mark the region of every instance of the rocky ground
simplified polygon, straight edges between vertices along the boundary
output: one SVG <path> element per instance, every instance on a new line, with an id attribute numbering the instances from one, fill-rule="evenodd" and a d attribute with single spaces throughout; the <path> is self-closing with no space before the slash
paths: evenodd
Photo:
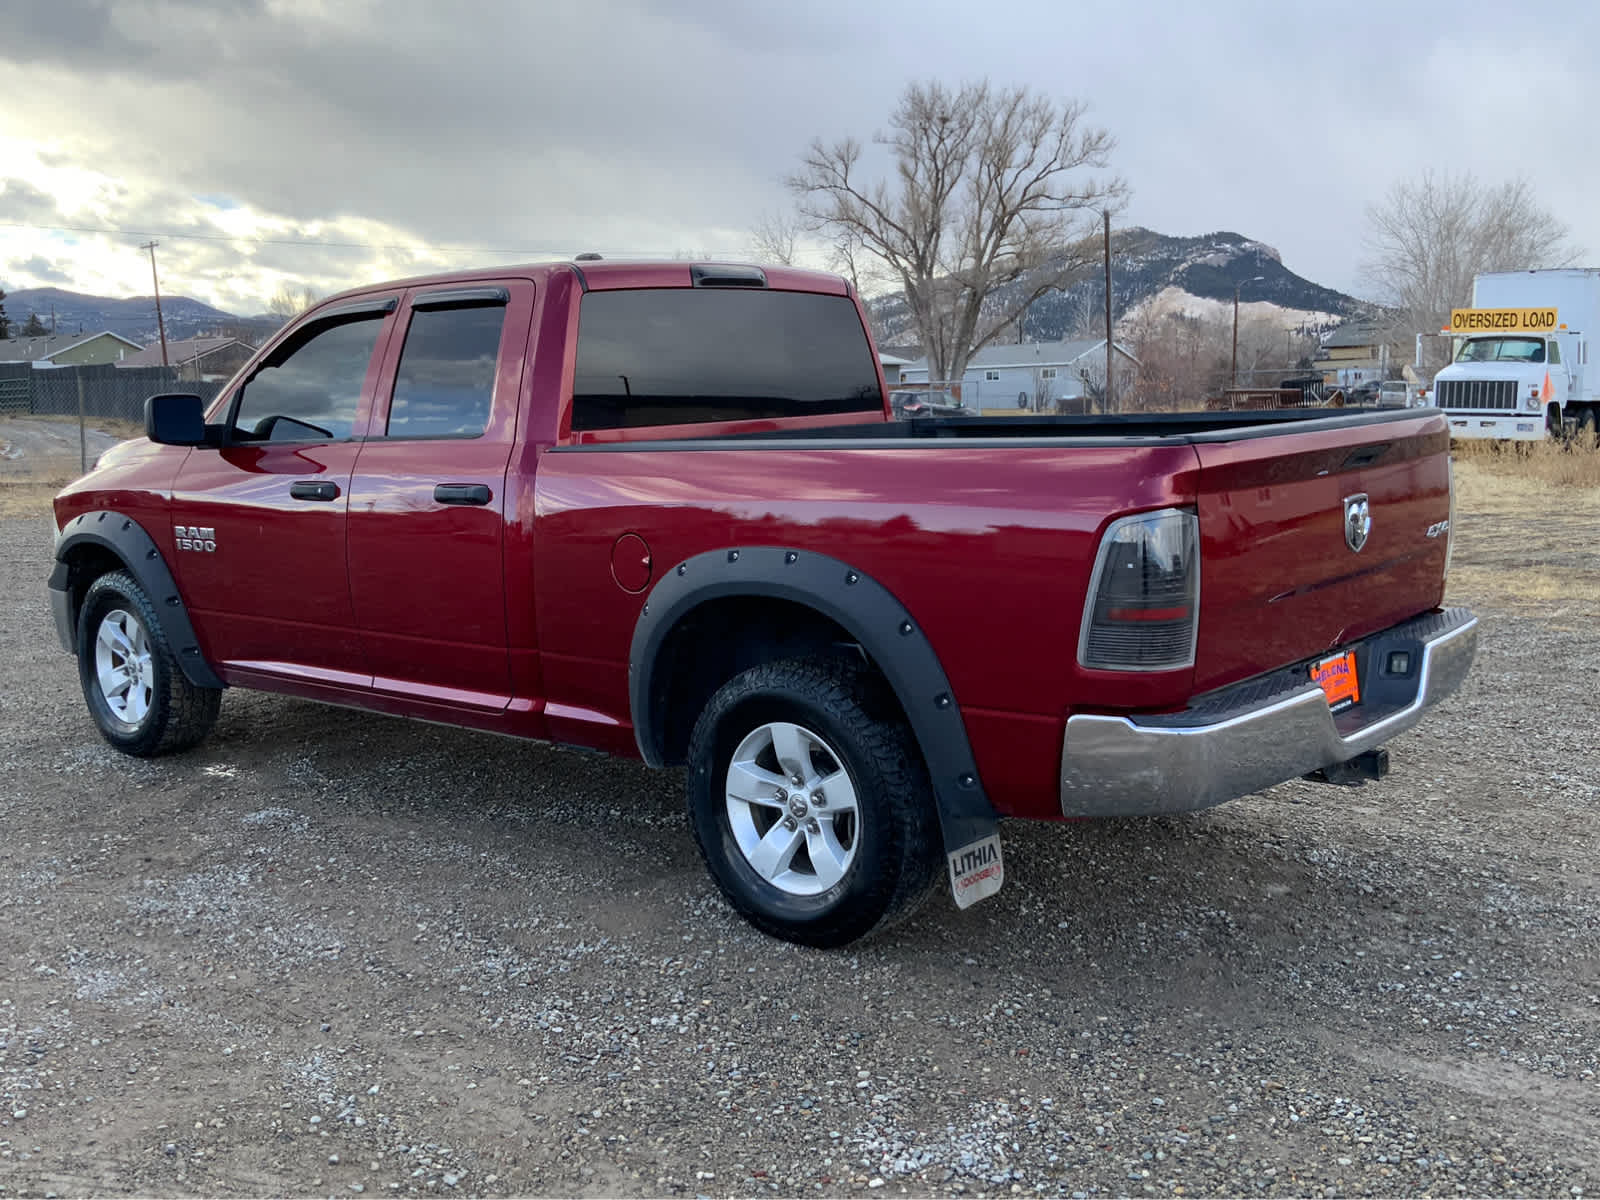
<path id="1" fill-rule="evenodd" d="M 42 513 L 0 524 L 0 1036 L 0 1197 L 99 1194 L 548 1194 L 1589 1195 L 1600 1194 L 1600 879 L 1595 860 L 1600 754 L 1589 717 L 1600 680 L 1593 626 L 1486 607 L 1478 667 L 1461 694 L 1392 746 L 1394 774 L 1359 790 L 1295 783 L 1185 819 L 1005 828 L 1007 883 L 1001 895 L 962 914 L 942 899 L 890 934 L 842 953 L 811 952 L 762 938 L 730 914 L 696 860 L 677 776 L 592 756 L 248 693 L 228 693 L 218 730 L 199 750 L 153 763 L 119 757 L 94 732 L 45 608 L 50 526 Z"/>

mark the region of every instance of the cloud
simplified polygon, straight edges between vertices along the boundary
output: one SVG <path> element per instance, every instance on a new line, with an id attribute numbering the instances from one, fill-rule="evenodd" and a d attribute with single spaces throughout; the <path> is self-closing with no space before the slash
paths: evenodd
<path id="1" fill-rule="evenodd" d="M 1600 186 L 1600 168 L 1571 150 L 1588 142 L 1584 115 L 1600 107 L 1600 81 L 1582 55 L 1600 36 L 1600 9 L 1563 13 L 1559 38 L 1548 24 L 1508 22 L 1487 0 L 1460 0 L 1450 14 L 1394 5 L 1376 39 L 1368 22 L 1331 20 L 1324 10 L 1259 0 L 1088 6 L 1019 1 L 980 8 L 937 0 L 817 0 L 801 6 L 713 0 L 677 7 L 636 0 L 444 6 L 423 0 L 53 0 L 4 6 L 0 31 L 8 94 L 38 100 L 0 110 L 0 221 L 88 225 L 171 234 L 362 242 L 360 249 L 162 238 L 162 277 L 199 297 L 268 296 L 284 281 L 324 291 L 387 271 L 601 253 L 741 252 L 761 215 L 790 207 L 781 181 L 812 137 L 872 139 L 909 79 L 989 79 L 1090 101 L 1090 119 L 1118 136 L 1114 166 L 1134 187 L 1126 221 L 1177 234 L 1231 228 L 1279 247 L 1289 268 L 1334 287 L 1357 287 L 1364 210 L 1396 179 L 1435 169 L 1470 169 L 1487 181 L 1527 174 L 1581 242 L 1600 248 L 1600 216 L 1586 201 Z M 0 227 L 0 255 L 25 260 L 37 252 L 88 282 L 137 288 L 137 239 L 87 234 L 65 249 L 35 229 L 23 243 Z"/>
<path id="2" fill-rule="evenodd" d="M 66 285 L 72 282 L 72 276 L 41 256 L 36 255 L 26 261 L 10 263 L 10 268 L 15 275 L 20 275 L 30 280 L 31 285 L 46 284 L 55 284 Z"/>
<path id="3" fill-rule="evenodd" d="M 52 196 L 25 180 L 16 178 L 0 179 L 0 222 L 22 224 L 44 225 L 59 222 L 61 218 L 56 202 Z"/>

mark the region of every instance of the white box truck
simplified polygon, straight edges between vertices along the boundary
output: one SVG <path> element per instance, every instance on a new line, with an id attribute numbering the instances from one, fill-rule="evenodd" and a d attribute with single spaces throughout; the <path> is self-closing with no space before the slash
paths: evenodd
<path id="1" fill-rule="evenodd" d="M 1433 403 L 1448 415 L 1451 437 L 1534 441 L 1596 428 L 1600 405 L 1600 371 L 1588 373 L 1589 341 L 1600 338 L 1600 268 L 1530 270 L 1481 274 L 1474 281 L 1473 308 L 1453 310 L 1448 330 L 1453 346 L 1452 363 L 1434 376 Z"/>

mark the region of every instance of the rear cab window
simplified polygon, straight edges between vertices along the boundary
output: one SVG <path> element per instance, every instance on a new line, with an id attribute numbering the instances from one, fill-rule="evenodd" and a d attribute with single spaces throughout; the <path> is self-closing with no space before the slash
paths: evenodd
<path id="1" fill-rule="evenodd" d="M 692 288 L 591 291 L 581 301 L 571 422 L 574 433 L 883 412 L 883 398 L 873 350 L 853 300 L 846 296 L 779 290 Z"/>

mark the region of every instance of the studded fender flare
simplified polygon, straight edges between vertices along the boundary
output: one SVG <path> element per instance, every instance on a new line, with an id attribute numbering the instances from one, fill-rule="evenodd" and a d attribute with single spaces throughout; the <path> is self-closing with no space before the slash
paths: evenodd
<path id="1" fill-rule="evenodd" d="M 653 708 L 652 676 L 667 636 L 691 610 L 710 600 L 743 596 L 771 597 L 810 607 L 845 629 L 882 671 L 903 707 L 928 769 L 947 854 L 997 834 L 997 816 L 984 790 L 957 700 L 935 652 L 909 611 L 890 591 L 862 571 L 829 555 L 780 547 L 756 546 L 704 552 L 670 568 L 650 591 L 634 631 L 629 658 L 630 709 L 641 756 L 652 766 L 664 766 L 661 725 Z"/>
<path id="2" fill-rule="evenodd" d="M 78 515 L 59 531 L 55 546 L 55 564 L 49 582 L 52 610 L 63 649 L 74 654 L 76 645 L 76 590 L 72 557 L 75 549 L 89 544 L 115 555 L 152 600 L 168 642 L 185 677 L 196 686 L 218 689 L 226 686 L 203 656 L 180 591 L 155 542 L 137 520 L 112 510 L 95 510 Z"/>

